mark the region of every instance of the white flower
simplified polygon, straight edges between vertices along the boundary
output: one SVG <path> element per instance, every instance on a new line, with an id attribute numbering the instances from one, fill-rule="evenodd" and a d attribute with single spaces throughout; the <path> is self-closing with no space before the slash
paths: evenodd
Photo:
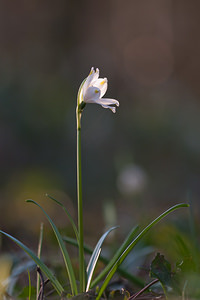
<path id="1" fill-rule="evenodd" d="M 111 105 L 114 105 L 119 106 L 119 102 L 117 100 L 108 98 L 102 98 L 106 92 L 107 91 L 108 83 L 107 78 L 99 78 L 99 70 L 97 67 L 96 71 L 92 68 L 82 87 L 81 92 L 81 98 L 84 103 L 93 103 L 100 104 L 103 108 L 107 108 L 111 109 L 114 114 L 116 111 L 116 107 Z"/>

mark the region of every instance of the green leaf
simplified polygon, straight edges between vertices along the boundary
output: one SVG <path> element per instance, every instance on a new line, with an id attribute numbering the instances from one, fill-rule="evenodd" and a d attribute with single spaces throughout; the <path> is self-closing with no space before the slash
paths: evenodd
<path id="1" fill-rule="evenodd" d="M 165 286 L 166 286 L 170 285 L 171 281 L 171 265 L 164 257 L 164 256 L 159 253 L 158 252 L 156 256 L 154 259 L 151 264 L 150 269 L 150 275 L 152 278 L 156 278 Z"/>
<path id="2" fill-rule="evenodd" d="M 185 207 L 189 207 L 189 205 L 187 204 L 179 204 L 172 207 L 163 213 L 158 217 L 151 222 L 148 226 L 144 228 L 140 234 L 132 241 L 126 249 L 115 263 L 107 276 L 103 284 L 100 289 L 99 293 L 96 299 L 97 300 L 99 300 L 101 297 L 108 284 L 118 268 L 130 252 L 140 240 L 149 230 L 161 220 L 170 213 L 179 208 Z"/>
<path id="3" fill-rule="evenodd" d="M 59 232 L 57 228 L 51 219 L 45 211 L 38 203 L 33 200 L 27 200 L 27 202 L 32 203 L 38 206 L 43 212 L 47 218 L 53 230 L 58 242 L 64 260 L 68 275 L 72 292 L 73 296 L 74 295 L 78 294 L 76 281 L 73 268 L 71 262 L 71 261 L 66 248 L 65 247 L 62 237 Z"/>
<path id="4" fill-rule="evenodd" d="M 91 285 L 91 289 L 92 288 L 98 284 L 108 273 L 119 258 L 121 255 L 125 250 L 131 242 L 136 233 L 138 229 L 138 226 L 135 226 L 130 232 L 122 244 L 119 248 L 117 252 L 115 254 L 112 259 L 110 259 L 106 266 L 102 271 L 94 280 Z"/>
<path id="5" fill-rule="evenodd" d="M 40 260 L 42 248 L 43 239 L 44 225 L 45 224 L 41 223 L 40 228 L 40 233 L 39 237 L 38 248 L 37 255 Z M 37 289 L 36 288 L 37 292 L 37 298 L 35 299 L 38 299 L 39 292 L 40 288 L 40 275 L 37 271 L 37 281 L 36 285 Z"/>
<path id="6" fill-rule="evenodd" d="M 29 291 L 28 296 L 29 300 L 31 300 L 31 293 L 32 289 L 31 282 L 30 273 L 28 269 L 28 273 L 29 285 Z"/>
<path id="7" fill-rule="evenodd" d="M 79 236 L 77 228 L 74 222 L 72 217 L 64 205 L 53 197 L 47 194 L 46 196 L 55 202 L 62 207 L 65 212 L 66 213 L 73 228 L 77 241 L 78 243 L 79 241 Z"/>
<path id="8" fill-rule="evenodd" d="M 110 232 L 115 229 L 119 227 L 117 226 L 115 226 L 106 231 L 101 237 L 98 242 L 93 252 L 89 262 L 86 270 L 87 274 L 87 280 L 86 293 L 89 290 L 91 281 L 92 279 L 93 273 L 95 268 L 101 251 L 101 247 L 105 239 Z"/>
<path id="9" fill-rule="evenodd" d="M 0 230 L 0 233 L 4 234 L 6 236 L 16 243 L 17 245 L 23 249 L 40 268 L 42 271 L 51 282 L 55 289 L 58 293 L 60 295 L 65 291 L 59 282 L 46 265 L 33 253 L 30 249 L 17 239 L 8 234 L 3 231 Z"/>
<path id="10" fill-rule="evenodd" d="M 114 290 L 109 293 L 108 300 L 113 300 L 111 299 L 118 300 L 127 300 L 131 297 L 130 296 L 129 292 L 123 289 L 119 290 Z"/>
<path id="11" fill-rule="evenodd" d="M 139 278 L 126 271 L 124 268 L 119 267 L 117 271 L 121 276 L 127 279 L 135 284 L 140 287 L 144 287 L 144 285 L 145 283 Z M 78 244 L 76 240 L 72 238 L 67 237 L 63 237 L 63 240 L 68 243 L 77 247 L 78 247 Z M 102 262 L 106 265 L 105 269 L 110 263 L 110 259 L 109 259 L 105 257 L 100 254 L 99 259 Z M 93 251 L 91 247 L 85 244 L 84 245 L 84 249 L 85 253 L 92 255 Z M 96 277 L 92 283 L 93 284 L 96 279 Z"/>
<path id="12" fill-rule="evenodd" d="M 24 299 L 36 299 L 36 290 L 32 285 L 31 288 L 31 298 L 30 295 L 30 288 L 31 287 L 27 286 L 26 287 L 25 286 L 21 292 L 17 297 L 21 299 L 21 298 Z"/>

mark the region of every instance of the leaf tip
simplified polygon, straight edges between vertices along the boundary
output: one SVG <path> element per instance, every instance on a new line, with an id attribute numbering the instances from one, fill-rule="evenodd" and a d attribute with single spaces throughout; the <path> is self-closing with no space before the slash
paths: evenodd
<path id="1" fill-rule="evenodd" d="M 34 200 L 30 199 L 27 199 L 26 202 L 29 203 L 34 203 Z"/>

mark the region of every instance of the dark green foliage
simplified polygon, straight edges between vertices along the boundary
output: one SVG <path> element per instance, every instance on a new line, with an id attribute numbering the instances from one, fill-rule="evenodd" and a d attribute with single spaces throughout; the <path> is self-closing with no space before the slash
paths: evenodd
<path id="1" fill-rule="evenodd" d="M 151 277 L 159 279 L 162 285 L 167 286 L 171 285 L 172 278 L 171 273 L 171 265 L 164 257 L 164 255 L 162 255 L 159 253 L 158 252 L 156 256 L 154 259 L 151 264 L 150 271 L 150 275 Z"/>
<path id="2" fill-rule="evenodd" d="M 129 292 L 125 290 L 121 289 L 123 290 L 115 290 L 111 291 L 109 295 L 108 300 L 128 300 L 130 296 Z"/>
<path id="3" fill-rule="evenodd" d="M 29 299 L 28 296 L 29 298 L 29 293 L 30 293 L 29 289 L 31 288 L 31 300 L 33 299 L 35 300 L 36 298 L 36 290 L 34 286 L 28 287 L 30 286 L 28 286 L 24 287 L 24 288 L 18 296 L 18 298 L 23 299 Z"/>

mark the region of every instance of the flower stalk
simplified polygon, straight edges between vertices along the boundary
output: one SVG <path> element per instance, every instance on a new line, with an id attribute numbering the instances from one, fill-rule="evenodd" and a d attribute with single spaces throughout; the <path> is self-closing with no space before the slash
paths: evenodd
<path id="1" fill-rule="evenodd" d="M 107 88 L 107 78 L 99 78 L 99 70 L 92 68 L 88 76 L 82 83 L 79 89 L 77 99 L 76 117 L 77 125 L 77 190 L 78 212 L 78 224 L 79 246 L 79 271 L 80 289 L 80 293 L 86 291 L 86 274 L 84 256 L 84 249 L 83 226 L 83 212 L 82 189 L 82 183 L 81 160 L 81 118 L 83 110 L 87 103 L 93 103 L 100 104 L 104 108 L 109 108 L 112 112 L 116 113 L 116 106 L 119 106 L 119 102 L 117 100 L 108 98 L 102 98 L 106 92 Z"/>
<path id="2" fill-rule="evenodd" d="M 85 272 L 84 253 L 84 249 L 83 228 L 83 211 L 82 190 L 82 181 L 81 160 L 81 112 L 80 108 L 79 99 L 78 100 L 76 113 L 77 123 L 77 191 L 78 211 L 78 222 L 79 242 L 79 272 L 80 288 L 80 292 L 84 292 L 85 290 Z"/>

